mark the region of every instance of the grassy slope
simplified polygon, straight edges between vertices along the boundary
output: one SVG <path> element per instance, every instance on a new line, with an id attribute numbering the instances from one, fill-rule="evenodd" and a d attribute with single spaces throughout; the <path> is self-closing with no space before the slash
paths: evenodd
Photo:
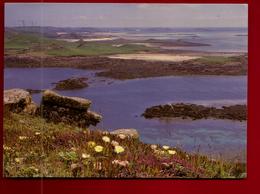
<path id="1" fill-rule="evenodd" d="M 153 49 L 140 45 L 133 45 L 127 44 L 120 47 L 115 47 L 112 43 L 104 42 L 87 42 L 83 44 L 83 45 L 79 47 L 80 43 L 76 42 L 72 43 L 43 37 L 38 34 L 28 33 L 6 32 L 5 41 L 5 54 L 24 54 L 36 56 L 42 55 L 61 56 L 80 56 L 99 55 L 116 54 L 120 54 L 135 53 L 139 51 L 147 51 Z"/>
<path id="2" fill-rule="evenodd" d="M 160 146 L 154 150 L 147 144 L 145 144 L 136 139 L 121 139 L 117 136 L 109 134 L 110 139 L 116 141 L 126 149 L 123 153 L 116 154 L 111 143 L 105 143 L 101 138 L 105 135 L 100 131 L 92 131 L 62 124 L 46 123 L 43 119 L 26 115 L 11 114 L 9 115 L 5 114 L 4 121 L 4 176 L 7 177 L 95 177 L 142 177 L 195 178 L 234 178 L 243 176 L 245 169 L 245 164 L 228 163 L 223 161 L 215 161 L 203 156 L 197 154 L 191 155 L 175 148 L 169 148 L 177 151 L 177 154 L 171 155 Z M 88 141 L 93 141 L 104 147 L 103 152 L 99 153 L 95 152 L 94 148 L 88 145 Z M 114 160 L 128 161 L 129 163 L 126 167 L 111 163 Z M 89 158 L 82 158 L 82 153 L 89 154 Z"/>
<path id="3" fill-rule="evenodd" d="M 238 62 L 240 61 L 242 56 L 219 56 L 215 55 L 217 56 L 205 56 L 194 60 L 194 61 L 202 64 L 213 65 L 225 65 L 225 64 Z"/>

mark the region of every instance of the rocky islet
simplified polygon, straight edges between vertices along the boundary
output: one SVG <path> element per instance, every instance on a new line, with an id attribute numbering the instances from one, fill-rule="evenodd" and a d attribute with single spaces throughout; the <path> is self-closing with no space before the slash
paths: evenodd
<path id="1" fill-rule="evenodd" d="M 153 106 L 146 109 L 144 113 L 141 115 L 148 119 L 155 118 L 170 117 L 175 118 L 179 117 L 184 119 L 189 118 L 194 119 L 192 120 L 203 119 L 211 118 L 220 119 L 224 119 L 237 120 L 242 121 L 247 120 L 247 109 L 246 105 L 238 105 L 226 106 L 222 106 L 222 108 L 210 107 L 205 106 L 201 105 L 180 103 L 175 103 L 177 104 L 170 104 Z"/>

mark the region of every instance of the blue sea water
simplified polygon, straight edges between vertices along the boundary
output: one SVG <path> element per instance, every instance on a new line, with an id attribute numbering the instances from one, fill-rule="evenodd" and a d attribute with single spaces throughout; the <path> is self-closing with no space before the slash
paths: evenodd
<path id="1" fill-rule="evenodd" d="M 91 109 L 102 114 L 103 118 L 102 122 L 92 129 L 99 128 L 113 130 L 119 128 L 134 128 L 138 130 L 141 136 L 141 140 L 147 143 L 151 143 L 166 144 L 180 147 L 188 151 L 199 152 L 215 156 L 218 155 L 226 156 L 230 158 L 238 157 L 240 159 L 245 155 L 246 143 L 246 122 L 210 119 L 191 121 L 193 120 L 171 119 L 144 119 L 141 115 L 147 107 L 172 102 L 189 102 L 217 106 L 232 104 L 246 104 L 247 92 L 247 76 L 173 76 L 130 80 L 128 81 L 118 81 L 114 80 L 104 81 L 103 78 L 94 78 L 95 72 L 86 70 L 66 68 L 6 68 L 4 72 L 5 74 L 4 85 L 5 89 L 13 88 L 48 89 L 53 89 L 52 83 L 75 76 L 86 76 L 90 78 L 91 85 L 87 88 L 79 90 L 58 92 L 64 95 L 82 97 L 87 98 L 92 100 L 92 104 Z M 33 98 L 35 102 L 40 103 L 40 94 L 34 94 Z"/>

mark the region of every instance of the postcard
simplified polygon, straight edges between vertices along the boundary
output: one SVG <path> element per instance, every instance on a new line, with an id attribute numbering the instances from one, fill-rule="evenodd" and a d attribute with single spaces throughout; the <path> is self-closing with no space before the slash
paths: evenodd
<path id="1" fill-rule="evenodd" d="M 5 3 L 4 52 L 4 104 L 3 127 L 3 178 L 49 178 L 154 179 L 242 179 L 247 178 L 247 83 L 248 61 L 248 4 L 205 4 L 83 3 Z"/>

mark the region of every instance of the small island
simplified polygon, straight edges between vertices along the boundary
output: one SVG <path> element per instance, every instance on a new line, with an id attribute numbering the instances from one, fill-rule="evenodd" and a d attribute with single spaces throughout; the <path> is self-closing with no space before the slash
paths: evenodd
<path id="1" fill-rule="evenodd" d="M 55 84 L 55 88 L 53 89 L 58 90 L 69 90 L 80 89 L 88 87 L 88 83 L 87 85 L 86 80 L 89 79 L 84 77 L 81 77 L 77 78 L 71 78 L 59 81 L 59 82 L 53 84 Z"/>
<path id="2" fill-rule="evenodd" d="M 192 120 L 203 119 L 211 118 L 220 119 L 226 119 L 244 121 L 242 120 L 247 120 L 247 109 L 246 105 L 238 105 L 226 106 L 222 106 L 222 108 L 210 107 L 205 106 L 201 105 L 191 104 L 177 103 L 175 104 L 170 104 L 153 106 L 151 107 L 146 109 L 145 112 L 141 115 L 147 118 L 155 118 L 170 117 L 174 118 L 179 117 L 184 119 L 189 118 L 194 119 Z"/>

